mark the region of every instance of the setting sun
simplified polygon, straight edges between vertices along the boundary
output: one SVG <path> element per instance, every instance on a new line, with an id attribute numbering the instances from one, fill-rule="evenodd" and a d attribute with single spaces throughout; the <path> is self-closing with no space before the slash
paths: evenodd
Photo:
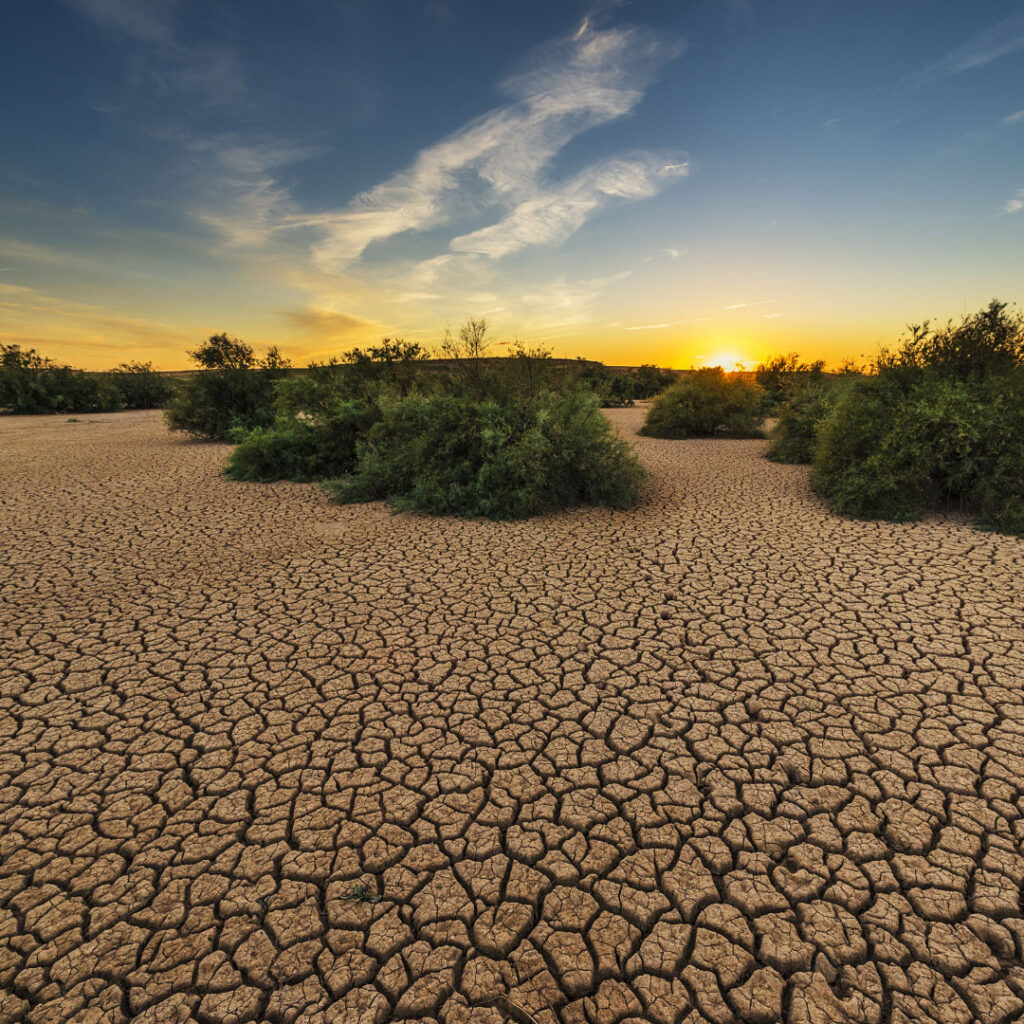
<path id="1" fill-rule="evenodd" d="M 744 359 L 736 350 L 719 350 L 710 355 L 698 357 L 700 367 L 720 367 L 726 372 L 746 371 L 754 369 L 757 365 L 757 360 Z"/>

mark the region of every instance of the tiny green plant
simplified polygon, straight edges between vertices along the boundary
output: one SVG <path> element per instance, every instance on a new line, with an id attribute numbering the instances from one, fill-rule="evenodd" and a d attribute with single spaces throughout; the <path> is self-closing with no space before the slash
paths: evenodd
<path id="1" fill-rule="evenodd" d="M 376 904 L 382 901 L 382 895 L 374 892 L 367 886 L 360 882 L 354 884 L 351 894 L 341 897 L 360 903 L 365 903 Z"/>

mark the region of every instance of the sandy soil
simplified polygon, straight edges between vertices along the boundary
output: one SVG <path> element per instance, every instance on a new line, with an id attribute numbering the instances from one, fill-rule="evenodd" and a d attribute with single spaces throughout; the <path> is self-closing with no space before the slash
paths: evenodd
<path id="1" fill-rule="evenodd" d="M 0 421 L 0 1002 L 0 1022 L 380 1022 L 394 1020 L 536 1024 L 705 1021 L 1003 1021 L 1024 1013 L 1024 543 L 942 519 L 914 525 L 864 524 L 831 517 L 808 492 L 804 471 L 764 462 L 761 442 L 637 442 L 654 475 L 644 504 L 628 514 L 593 509 L 512 525 L 394 515 L 383 505 L 335 508 L 311 485 L 236 485 L 217 474 L 226 449 L 170 438 L 156 413 Z M 612 418 L 632 432 L 641 414 L 627 409 Z"/>

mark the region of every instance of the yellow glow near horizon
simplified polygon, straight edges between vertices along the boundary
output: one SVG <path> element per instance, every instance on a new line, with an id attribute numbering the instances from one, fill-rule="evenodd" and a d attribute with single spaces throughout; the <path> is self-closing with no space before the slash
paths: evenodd
<path id="1" fill-rule="evenodd" d="M 710 355 L 698 357 L 701 367 L 720 367 L 726 372 L 744 371 L 754 369 L 759 363 L 755 360 L 745 359 L 735 350 L 718 350 Z"/>

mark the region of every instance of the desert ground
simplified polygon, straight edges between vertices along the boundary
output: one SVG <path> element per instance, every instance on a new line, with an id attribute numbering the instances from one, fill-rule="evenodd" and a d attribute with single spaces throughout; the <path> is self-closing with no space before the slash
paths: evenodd
<path id="1" fill-rule="evenodd" d="M 333 506 L 314 485 L 234 483 L 218 474 L 227 448 L 168 435 L 157 412 L 113 415 L 0 419 L 0 1022 L 357 1024 L 401 1020 L 463 1024 L 1001 1021 L 1024 1015 L 1024 543 L 946 516 L 915 524 L 861 523 L 831 516 L 807 489 L 806 470 L 767 463 L 760 441 L 635 441 L 653 476 L 642 504 L 630 512 L 584 509 L 514 524 L 397 515 L 384 505 Z M 640 427 L 641 409 L 609 414 L 627 435 Z"/>

